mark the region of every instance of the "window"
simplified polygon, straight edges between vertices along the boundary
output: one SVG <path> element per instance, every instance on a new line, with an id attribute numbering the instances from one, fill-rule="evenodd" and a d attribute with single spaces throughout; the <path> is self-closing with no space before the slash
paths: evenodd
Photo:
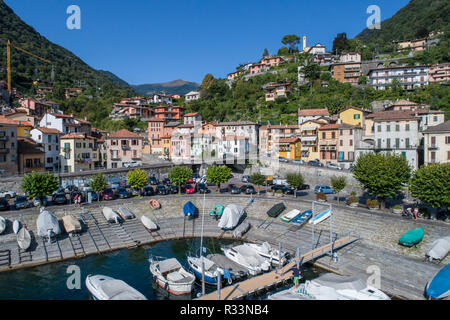
<path id="1" fill-rule="evenodd" d="M 390 132 L 390 125 L 386 125 L 386 131 L 389 132 Z"/>
<path id="2" fill-rule="evenodd" d="M 450 160 L 450 151 L 447 151 L 447 160 Z"/>
<path id="3" fill-rule="evenodd" d="M 343 146 L 343 140 L 340 140 L 340 146 Z"/>
<path id="4" fill-rule="evenodd" d="M 395 145 L 397 149 L 400 148 L 400 140 L 401 139 L 397 138 L 396 138 L 395 142 L 396 140 Z"/>
<path id="5" fill-rule="evenodd" d="M 381 148 L 381 139 L 378 139 L 378 148 Z"/>
<path id="6" fill-rule="evenodd" d="M 51 143 L 51 136 L 49 134 L 48 139 L 48 143 Z"/>
<path id="7" fill-rule="evenodd" d="M 433 116 L 433 121 L 436 122 L 438 121 L 438 117 L 437 116 Z"/>
<path id="8" fill-rule="evenodd" d="M 386 140 L 386 144 L 387 148 L 390 148 L 391 144 L 390 146 L 390 138 L 387 138 Z"/>
<path id="9" fill-rule="evenodd" d="M 431 138 L 431 147 L 435 147 L 436 143 L 436 138 L 437 137 L 433 136 Z"/>
<path id="10" fill-rule="evenodd" d="M 405 139 L 405 144 L 406 148 L 409 148 L 410 146 L 410 139 L 408 138 Z"/>
<path id="11" fill-rule="evenodd" d="M 6 155 L 0 155 L 0 164 L 2 162 L 6 162 Z"/>
<path id="12" fill-rule="evenodd" d="M 76 148 L 81 148 L 81 143 L 76 143 Z"/>
<path id="13" fill-rule="evenodd" d="M 446 136 L 445 138 L 445 142 L 446 144 L 450 144 L 450 136 Z"/>
<path id="14" fill-rule="evenodd" d="M 332 139 L 335 139 L 336 135 L 336 133 L 334 132 L 332 132 Z"/>
<path id="15" fill-rule="evenodd" d="M 351 138 L 349 141 L 349 145 L 352 146 L 353 146 L 353 141 Z"/>
<path id="16" fill-rule="evenodd" d="M 360 114 L 354 114 L 353 118 L 356 119 L 354 120 L 360 119 Z"/>
<path id="17" fill-rule="evenodd" d="M 15 155 L 11 155 L 11 161 L 14 162 L 15 160 Z"/>
<path id="18" fill-rule="evenodd" d="M 382 128 L 381 125 L 378 125 L 377 133 L 378 132 L 382 132 Z"/>
<path id="19" fill-rule="evenodd" d="M 51 145 L 48 145 L 48 151 L 51 151 L 52 147 L 51 149 Z"/>
<path id="20" fill-rule="evenodd" d="M 405 131 L 410 131 L 410 126 L 408 122 L 405 127 Z"/>
<path id="21" fill-rule="evenodd" d="M 396 124 L 395 129 L 396 132 L 400 131 L 400 125 L 398 124 Z"/>
<path id="22" fill-rule="evenodd" d="M 47 159 L 47 163 L 53 163 L 53 158 L 52 157 L 48 157 Z"/>
<path id="23" fill-rule="evenodd" d="M 322 139 L 326 139 L 326 134 L 324 131 L 322 134 Z"/>

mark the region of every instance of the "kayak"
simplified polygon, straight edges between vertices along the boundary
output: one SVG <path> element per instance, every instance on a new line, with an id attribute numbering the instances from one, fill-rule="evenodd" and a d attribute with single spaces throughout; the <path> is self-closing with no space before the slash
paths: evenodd
<path id="1" fill-rule="evenodd" d="M 417 228 L 412 230 L 411 230 L 402 235 L 399 239 L 399 244 L 410 247 L 416 245 L 421 242 L 424 236 L 424 230 L 421 228 Z"/>
<path id="2" fill-rule="evenodd" d="M 221 216 L 223 213 L 225 207 L 223 205 L 219 204 L 217 205 L 215 205 L 209 213 L 209 215 L 214 215 Z"/>
<path id="3" fill-rule="evenodd" d="M 284 204 L 285 203 L 279 203 L 275 205 L 272 208 L 267 211 L 267 215 L 270 217 L 275 218 L 279 216 L 286 208 Z"/>
<path id="4" fill-rule="evenodd" d="M 430 299 L 442 299 L 450 295 L 450 263 L 441 269 L 432 279 L 432 280 L 427 283 L 425 291 L 425 295 Z"/>

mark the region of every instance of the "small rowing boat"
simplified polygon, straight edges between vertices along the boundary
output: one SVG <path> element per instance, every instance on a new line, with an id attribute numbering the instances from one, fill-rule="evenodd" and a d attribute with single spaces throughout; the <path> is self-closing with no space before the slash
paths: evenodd
<path id="1" fill-rule="evenodd" d="M 300 214 L 300 210 L 296 209 L 294 209 L 285 214 L 281 217 L 281 221 L 288 223 L 290 222 Z"/>
<path id="2" fill-rule="evenodd" d="M 5 218 L 4 218 L 0 216 L 0 234 L 3 233 L 6 227 L 6 222 Z"/>
<path id="3" fill-rule="evenodd" d="M 19 220 L 14 220 L 13 225 L 13 231 L 15 234 L 19 234 L 18 233 L 21 227 L 21 224 Z"/>
<path id="4" fill-rule="evenodd" d="M 323 221 L 329 217 L 331 216 L 331 210 L 329 209 L 326 210 L 313 217 L 309 222 L 311 224 L 315 225 Z"/>
<path id="5" fill-rule="evenodd" d="M 159 202 L 157 200 L 153 199 L 149 201 L 149 204 L 152 209 L 159 209 L 161 206 Z"/>
<path id="6" fill-rule="evenodd" d="M 293 225 L 301 226 L 305 223 L 311 218 L 312 214 L 312 209 L 310 209 L 303 212 L 297 216 L 291 221 Z"/>
<path id="7" fill-rule="evenodd" d="M 411 230 L 402 235 L 398 240 L 401 245 L 409 247 L 416 245 L 421 242 L 424 236 L 424 230 L 421 228 L 417 228 L 412 230 Z"/>
<path id="8" fill-rule="evenodd" d="M 119 213 L 123 220 L 132 219 L 136 218 L 135 217 L 135 216 L 128 208 L 124 207 L 119 207 L 118 213 Z"/>
<path id="9" fill-rule="evenodd" d="M 148 217 L 144 215 L 141 217 L 141 221 L 145 227 L 151 231 L 157 230 L 158 228 L 158 226 Z"/>
<path id="10" fill-rule="evenodd" d="M 147 300 L 146 297 L 123 281 L 112 278 L 107 276 L 99 275 L 88 275 L 86 279 L 86 286 L 96 301 L 97 300 Z"/>
<path id="11" fill-rule="evenodd" d="M 111 208 L 109 207 L 103 207 L 102 212 L 108 222 L 112 222 L 119 223 L 121 220 L 121 218 L 119 214 Z"/>
<path id="12" fill-rule="evenodd" d="M 26 250 L 30 247 L 31 241 L 31 236 L 29 231 L 24 227 L 20 229 L 17 235 L 17 241 L 19 246 L 22 250 Z"/>

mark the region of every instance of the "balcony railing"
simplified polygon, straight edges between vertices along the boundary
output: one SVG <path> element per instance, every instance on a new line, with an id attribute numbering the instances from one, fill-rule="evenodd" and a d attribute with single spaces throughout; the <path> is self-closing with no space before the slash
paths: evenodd
<path id="1" fill-rule="evenodd" d="M 0 154 L 8 154 L 10 150 L 9 148 L 2 148 L 4 149 L 0 149 Z"/>
<path id="2" fill-rule="evenodd" d="M 440 148 L 435 144 L 431 144 L 433 145 L 429 145 L 428 148 L 430 150 L 436 150 Z"/>
<path id="3" fill-rule="evenodd" d="M 122 150 L 129 150 L 132 148 L 128 145 L 121 145 Z"/>

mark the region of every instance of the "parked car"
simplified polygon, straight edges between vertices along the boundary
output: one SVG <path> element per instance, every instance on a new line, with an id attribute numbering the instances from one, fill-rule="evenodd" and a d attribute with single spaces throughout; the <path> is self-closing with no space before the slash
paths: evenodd
<path id="1" fill-rule="evenodd" d="M 148 183 L 152 185 L 158 185 L 159 183 L 158 181 L 155 177 L 151 176 L 153 177 L 148 177 Z"/>
<path id="2" fill-rule="evenodd" d="M 301 160 L 293 160 L 292 163 L 297 164 L 305 164 L 305 161 L 304 161 L 300 159 Z"/>
<path id="3" fill-rule="evenodd" d="M 339 166 L 333 163 L 329 163 L 328 162 L 327 167 L 333 169 L 341 170 L 343 169 Z"/>
<path id="4" fill-rule="evenodd" d="M 178 187 L 174 185 L 167 185 L 166 187 L 168 191 L 168 194 L 178 194 Z"/>
<path id="5" fill-rule="evenodd" d="M 65 186 L 64 192 L 66 193 L 70 193 L 76 191 L 78 191 L 78 187 L 74 185 L 70 185 L 66 187 Z"/>
<path id="6" fill-rule="evenodd" d="M 6 198 L 4 199 L 8 200 L 12 198 L 16 197 L 16 193 L 14 191 L 10 191 L 0 190 L 0 198 Z"/>
<path id="7" fill-rule="evenodd" d="M 193 194 L 195 193 L 195 189 L 194 185 L 190 184 L 188 184 L 183 187 L 185 188 L 183 188 L 185 193 L 188 194 Z"/>
<path id="8" fill-rule="evenodd" d="M 284 157 L 278 157 L 279 162 L 286 162 L 286 163 L 290 161 Z"/>
<path id="9" fill-rule="evenodd" d="M 116 198 L 116 194 L 112 188 L 108 188 L 102 191 L 101 198 L 103 198 L 103 200 L 114 200 Z"/>
<path id="10" fill-rule="evenodd" d="M 314 190 L 314 193 L 318 193 L 321 192 L 325 194 L 331 194 L 335 193 L 332 187 L 325 185 L 317 185 Z"/>
<path id="11" fill-rule="evenodd" d="M 28 200 L 26 196 L 16 196 L 14 203 L 14 204 L 15 209 L 24 209 L 29 207 L 30 206 Z"/>
<path id="12" fill-rule="evenodd" d="M 32 205 L 35 207 L 37 207 L 43 205 L 41 206 L 46 206 L 47 204 L 47 196 L 43 196 L 42 199 L 38 197 L 34 197 L 32 201 Z M 16 207 L 17 209 L 17 206 Z"/>
<path id="13" fill-rule="evenodd" d="M 323 167 L 323 164 L 316 160 L 310 160 L 312 161 L 308 161 L 308 165 L 310 166 Z"/>
<path id="14" fill-rule="evenodd" d="M 233 184 L 229 184 L 227 188 L 225 189 L 228 190 L 224 192 L 230 192 L 232 194 L 240 194 L 241 191 L 240 190 L 237 186 Z"/>
<path id="15" fill-rule="evenodd" d="M 250 176 L 249 175 L 246 175 L 242 176 L 242 177 L 241 181 L 245 183 L 248 183 L 250 179 Z"/>
<path id="16" fill-rule="evenodd" d="M 10 206 L 8 201 L 4 198 L 1 198 L 0 201 L 0 210 L 3 211 L 8 210 Z"/>
<path id="17" fill-rule="evenodd" d="M 132 196 L 131 192 L 126 189 L 127 188 L 121 187 L 117 190 L 117 195 L 119 199 L 131 198 Z"/>
<path id="18" fill-rule="evenodd" d="M 129 161 L 131 162 L 126 162 L 122 165 L 126 168 L 138 167 L 141 166 L 141 163 L 136 161 Z"/>
<path id="19" fill-rule="evenodd" d="M 141 196 L 151 196 L 155 195 L 155 191 L 154 191 L 153 187 L 148 185 L 148 186 L 143 187 L 140 193 Z"/>
<path id="20" fill-rule="evenodd" d="M 256 194 L 255 188 L 251 185 L 244 185 L 240 187 L 240 192 L 247 194 Z"/>
<path id="21" fill-rule="evenodd" d="M 156 194 L 161 195 L 165 195 L 169 194 L 169 190 L 167 189 L 165 185 L 161 184 L 157 185 L 155 189 L 156 193 Z"/>
<path id="22" fill-rule="evenodd" d="M 189 178 L 187 181 L 188 184 L 195 183 L 193 178 Z"/>
<path id="23" fill-rule="evenodd" d="M 59 193 L 65 193 L 65 188 L 61 187 L 60 187 L 51 194 L 53 195 Z"/>
<path id="24" fill-rule="evenodd" d="M 277 192 L 275 191 L 280 190 L 284 193 L 282 194 L 294 194 L 294 189 L 289 187 L 285 185 L 273 185 L 270 190 L 272 192 Z"/>
<path id="25" fill-rule="evenodd" d="M 86 200 L 86 202 L 88 198 L 88 194 L 91 193 L 91 201 L 98 201 L 99 195 L 91 189 L 89 188 L 83 192 L 83 196 Z"/>
<path id="26" fill-rule="evenodd" d="M 297 190 L 305 190 L 310 189 L 310 185 L 306 184 L 302 184 L 301 188 Z"/>
<path id="27" fill-rule="evenodd" d="M 52 202 L 55 204 L 66 204 L 67 202 L 66 193 L 64 192 L 60 192 L 55 194 L 52 196 Z"/>
<path id="28" fill-rule="evenodd" d="M 207 185 L 203 183 L 200 183 L 196 185 L 196 191 L 200 193 L 210 193 L 210 191 L 207 186 Z"/>
<path id="29" fill-rule="evenodd" d="M 170 185 L 171 183 L 170 178 L 164 178 L 162 181 L 162 183 L 166 185 Z"/>

